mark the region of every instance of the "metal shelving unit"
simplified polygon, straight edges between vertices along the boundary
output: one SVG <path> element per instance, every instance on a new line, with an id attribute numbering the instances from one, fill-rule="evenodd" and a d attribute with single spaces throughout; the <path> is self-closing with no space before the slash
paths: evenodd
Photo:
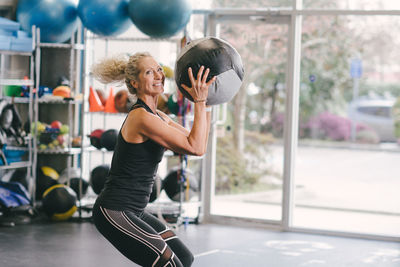
<path id="1" fill-rule="evenodd" d="M 9 103 L 18 104 L 28 104 L 28 109 L 27 119 L 32 122 L 33 116 L 33 97 L 32 99 L 34 80 L 34 52 L 25 52 L 6 50 L 0 50 L 0 99 Z M 34 146 L 33 138 L 28 132 L 27 135 L 24 139 L 24 145 L 22 146 L 7 145 L 7 150 L 14 151 L 24 151 L 29 152 L 26 161 L 14 162 L 0 166 L 0 171 L 5 172 L 21 168 L 27 168 L 27 174 L 28 190 L 32 196 L 34 193 L 34 186 L 35 182 L 33 168 L 33 154 Z M 6 61 L 11 59 L 13 57 L 29 57 L 29 75 L 28 79 L 22 77 L 20 78 L 9 77 L 9 75 L 6 71 Z M 29 97 L 16 97 L 4 96 L 3 86 L 30 86 Z M 33 33 L 32 40 L 32 48 L 34 51 L 36 42 L 35 40 L 36 36 Z M 35 30 L 34 26 L 31 30 Z"/>
<path id="2" fill-rule="evenodd" d="M 33 122 L 38 123 L 40 120 L 40 109 L 46 107 L 57 112 L 57 105 L 67 106 L 68 113 L 69 137 L 82 135 L 81 114 L 83 110 L 82 106 L 84 102 L 81 97 L 76 96 L 84 94 L 82 84 L 81 68 L 83 57 L 82 52 L 85 48 L 82 37 L 82 26 L 80 25 L 76 33 L 70 39 L 69 43 L 42 43 L 40 40 L 40 30 L 38 27 L 35 32 L 37 36 L 35 46 L 35 66 L 36 74 L 34 87 L 38 89 L 41 84 L 42 62 L 42 49 L 56 49 L 69 50 L 70 54 L 69 59 L 69 77 L 71 91 L 76 98 L 70 98 L 72 99 L 48 97 L 44 96 L 40 97 L 36 93 L 33 100 L 34 114 Z M 67 168 L 77 167 L 81 167 L 81 159 L 82 147 L 73 147 L 70 141 L 65 148 L 58 147 L 51 149 L 38 149 L 37 140 L 35 137 L 33 148 L 33 172 L 36 179 L 36 171 L 38 167 L 39 157 L 44 156 L 63 156 L 62 161 L 66 161 Z M 82 196 L 78 196 L 79 202 Z"/>

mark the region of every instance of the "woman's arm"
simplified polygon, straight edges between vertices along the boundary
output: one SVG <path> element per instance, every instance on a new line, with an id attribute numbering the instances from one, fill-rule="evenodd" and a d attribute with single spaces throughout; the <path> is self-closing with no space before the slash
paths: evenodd
<path id="1" fill-rule="evenodd" d="M 208 87 L 215 81 L 215 77 L 206 82 L 206 81 L 209 70 L 208 68 L 202 77 L 204 67 L 200 68 L 196 81 L 194 78 L 191 69 L 188 70 L 192 85 L 192 87 L 183 86 L 192 96 L 195 101 L 194 108 L 194 119 L 192 127 L 188 135 L 186 131 L 184 131 L 180 128 L 165 122 L 156 116 L 147 112 L 143 109 L 138 109 L 133 112 L 132 116 L 128 117 L 128 123 L 132 125 L 131 129 L 136 133 L 144 137 L 148 137 L 166 148 L 178 153 L 194 155 L 203 155 L 206 151 L 209 128 L 210 114 L 207 115 L 205 102 L 208 94 Z"/>

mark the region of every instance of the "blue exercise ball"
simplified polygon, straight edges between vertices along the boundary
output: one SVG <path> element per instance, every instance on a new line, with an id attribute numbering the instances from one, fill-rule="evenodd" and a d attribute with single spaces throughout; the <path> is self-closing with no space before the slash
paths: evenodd
<path id="1" fill-rule="evenodd" d="M 129 15 L 136 27 L 146 35 L 156 38 L 166 38 L 175 35 L 185 27 L 189 20 L 192 12 L 192 8 L 188 0 L 165 0 L 161 1 L 157 0 L 131 0 L 129 4 Z"/>
<path id="2" fill-rule="evenodd" d="M 17 20 L 20 24 L 23 30 L 31 33 L 32 27 L 34 25 L 40 29 L 40 38 L 41 42 L 61 43 L 70 39 L 75 32 L 78 26 L 77 5 L 77 0 L 19 0 L 17 6 L 16 14 Z"/>
<path id="3" fill-rule="evenodd" d="M 123 33 L 133 24 L 129 18 L 128 9 L 129 0 L 80 0 L 78 7 L 78 14 L 84 26 L 91 31 L 96 34 L 103 36 L 114 36 Z"/>

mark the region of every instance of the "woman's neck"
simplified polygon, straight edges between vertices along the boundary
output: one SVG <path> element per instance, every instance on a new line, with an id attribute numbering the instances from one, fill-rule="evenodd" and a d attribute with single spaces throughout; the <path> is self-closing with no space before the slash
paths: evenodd
<path id="1" fill-rule="evenodd" d="M 137 97 L 142 100 L 153 112 L 155 114 L 156 114 L 158 98 L 158 96 L 141 95 Z"/>

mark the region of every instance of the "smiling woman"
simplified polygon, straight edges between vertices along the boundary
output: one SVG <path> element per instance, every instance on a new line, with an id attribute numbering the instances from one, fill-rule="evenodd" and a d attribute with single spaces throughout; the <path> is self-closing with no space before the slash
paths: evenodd
<path id="1" fill-rule="evenodd" d="M 104 188 L 97 198 L 93 211 L 94 222 L 99 232 L 113 244 L 121 253 L 134 262 L 144 266 L 191 266 L 194 256 L 166 225 L 144 210 L 149 200 L 158 166 L 166 148 L 178 153 L 197 155 L 205 154 L 210 124 L 210 113 L 206 111 L 206 101 L 210 85 L 215 81 L 214 77 L 206 81 L 210 71 L 202 66 L 195 78 L 190 67 L 188 71 L 192 87 L 184 86 L 194 101 L 194 121 L 190 131 L 171 120 L 167 115 L 157 109 L 158 96 L 164 92 L 165 75 L 162 68 L 148 52 L 134 54 L 128 59 L 121 57 L 105 59 L 92 67 L 92 74 L 103 83 L 118 82 L 124 81 L 130 93 L 136 95 L 138 100 L 129 111 L 118 135 L 110 170 Z"/>

